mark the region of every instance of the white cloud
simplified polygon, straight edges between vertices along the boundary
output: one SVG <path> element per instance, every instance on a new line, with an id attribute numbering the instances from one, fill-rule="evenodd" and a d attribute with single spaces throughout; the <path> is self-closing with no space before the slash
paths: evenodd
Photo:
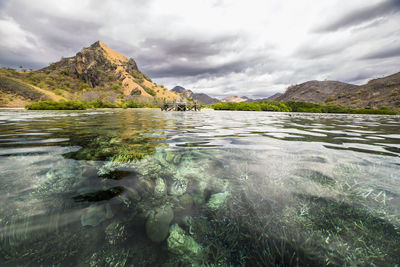
<path id="1" fill-rule="evenodd" d="M 15 52 L 21 49 L 34 49 L 34 42 L 36 41 L 34 35 L 30 33 L 23 30 L 18 23 L 11 18 L 6 18 L 4 19 L 0 19 L 0 36 L 2 36 L 2 41 L 1 39 L 0 46 L 1 46 Z"/>
<path id="2" fill-rule="evenodd" d="M 64 56 L 71 56 L 81 48 L 101 39 L 111 47 L 137 59 L 140 69 L 154 77 L 156 82 L 172 87 L 178 84 L 193 90 L 219 96 L 228 95 L 268 96 L 278 91 L 282 91 L 289 85 L 315 79 L 328 79 L 362 83 L 370 76 L 385 75 L 399 71 L 395 53 L 400 44 L 400 15 L 397 11 L 397 0 L 374 0 L 366 2 L 361 0 L 344 1 L 340 0 L 323 1 L 305 0 L 301 1 L 259 0 L 240 1 L 228 0 L 201 0 L 195 1 L 173 0 L 100 1 L 94 0 L 63 0 L 59 1 L 45 0 L 30 1 L 26 0 L 7 0 L 0 8 L 0 33 L 2 37 L 0 64 L 43 66 Z M 47 52 L 31 55 L 35 49 Z M 28 62 L 16 62 L 27 58 Z M 390 52 L 382 51 L 386 46 Z M 27 51 L 28 57 L 22 51 Z M 15 47 L 26 48 L 20 50 Z"/>

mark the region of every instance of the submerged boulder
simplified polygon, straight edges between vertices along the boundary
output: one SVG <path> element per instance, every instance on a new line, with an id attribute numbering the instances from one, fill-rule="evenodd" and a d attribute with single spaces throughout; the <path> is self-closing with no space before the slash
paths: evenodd
<path id="1" fill-rule="evenodd" d="M 82 226 L 96 226 L 107 219 L 109 219 L 113 217 L 113 213 L 109 204 L 103 205 L 98 205 L 94 204 L 86 208 L 85 212 L 81 217 L 81 222 Z"/>
<path id="2" fill-rule="evenodd" d="M 168 248 L 169 251 L 180 256 L 186 260 L 193 265 L 198 265 L 205 260 L 207 253 L 205 253 L 205 249 L 199 244 L 190 236 L 186 234 L 184 230 L 177 224 L 173 224 L 170 228 L 169 232 L 170 234 L 167 240 Z"/>
<path id="3" fill-rule="evenodd" d="M 193 199 L 191 195 L 189 194 L 184 194 L 184 195 L 180 197 L 179 202 L 182 208 L 186 210 L 190 210 L 192 208 L 193 204 Z"/>
<path id="4" fill-rule="evenodd" d="M 167 191 L 167 187 L 165 181 L 161 178 L 157 178 L 157 179 L 155 183 L 154 192 L 154 196 L 158 198 L 162 197 L 162 196 L 166 195 Z"/>
<path id="5" fill-rule="evenodd" d="M 157 243 L 162 242 L 168 235 L 169 229 L 169 225 L 171 222 L 174 216 L 172 208 L 170 206 L 166 206 L 166 207 L 156 209 L 154 213 L 148 217 L 147 221 L 146 222 L 146 233 L 149 239 Z"/>

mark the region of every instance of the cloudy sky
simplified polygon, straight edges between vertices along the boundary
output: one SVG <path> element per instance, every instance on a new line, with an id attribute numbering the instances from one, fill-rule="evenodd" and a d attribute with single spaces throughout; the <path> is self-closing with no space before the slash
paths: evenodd
<path id="1" fill-rule="evenodd" d="M 242 95 L 253 97 L 265 97 L 283 91 L 290 85 L 312 80 L 333 80 L 361 84 L 372 78 L 380 77 L 400 71 L 400 0 L 331 0 L 327 1 L 307 0 L 249 0 L 245 1 L 223 0 L 72 0 L 0 0 L 0 67 L 16 67 L 20 65 L 29 68 L 41 68 L 64 57 L 73 56 L 82 48 L 100 40 L 113 49 L 135 59 L 140 69 L 158 83 L 171 88 L 176 85 L 215 96 Z"/>

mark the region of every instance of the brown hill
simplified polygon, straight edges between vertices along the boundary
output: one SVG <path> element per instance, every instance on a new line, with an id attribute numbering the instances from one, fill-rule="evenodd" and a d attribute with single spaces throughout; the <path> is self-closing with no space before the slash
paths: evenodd
<path id="1" fill-rule="evenodd" d="M 113 103 L 122 100 L 145 99 L 173 100 L 180 97 L 180 95 L 152 82 L 152 80 L 144 74 L 140 72 L 134 59 L 129 59 L 123 55 L 110 49 L 99 40 L 89 47 L 84 48 L 73 57 L 67 58 L 63 58 L 59 61 L 51 64 L 47 67 L 40 70 L 26 71 L 18 72 L 14 70 L 4 68 L 0 69 L 0 79 L 12 79 L 14 82 L 14 87 L 10 85 L 5 88 L 0 82 L 0 98 L 2 99 L 1 106 L 15 106 L 10 99 L 17 99 L 21 100 L 23 104 L 45 99 L 49 99 L 56 100 L 62 98 L 66 99 L 91 101 L 96 100 L 101 100 Z M 28 97 L 22 88 L 32 90 L 36 92 L 35 97 Z M 39 93 L 44 95 L 39 97 Z M 18 82 L 19 86 L 15 86 Z"/>
<path id="2" fill-rule="evenodd" d="M 221 102 L 234 102 L 238 103 L 240 102 L 244 102 L 248 101 L 248 98 L 246 97 L 233 96 L 229 96 L 227 97 L 226 97 L 222 99 L 221 98 Z"/>
<path id="3" fill-rule="evenodd" d="M 400 72 L 386 77 L 372 80 L 367 83 L 367 84 L 359 86 L 335 81 L 311 81 L 307 82 L 287 88 L 285 93 L 274 99 L 278 101 L 302 101 L 323 104 L 328 104 L 346 106 L 354 108 L 376 108 L 387 107 L 391 109 L 400 109 Z"/>

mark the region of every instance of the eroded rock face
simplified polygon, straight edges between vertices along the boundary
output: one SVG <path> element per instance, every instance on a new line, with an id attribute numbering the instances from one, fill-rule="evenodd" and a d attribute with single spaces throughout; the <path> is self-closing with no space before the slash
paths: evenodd
<path id="1" fill-rule="evenodd" d="M 107 76 L 112 72 L 120 65 L 126 64 L 126 68 L 133 69 L 137 70 L 137 66 L 134 60 L 128 60 L 120 55 L 115 55 L 113 58 L 112 52 L 108 51 L 109 49 L 100 42 L 97 42 L 87 48 L 82 49 L 71 61 L 73 68 L 74 72 L 77 76 L 85 81 L 92 87 L 99 85 L 103 81 L 107 80 Z"/>
<path id="2" fill-rule="evenodd" d="M 136 63 L 134 59 L 132 58 L 130 58 L 127 63 L 126 66 L 126 71 L 131 74 L 132 74 L 136 71 L 138 71 L 138 68 Z"/>
<path id="3" fill-rule="evenodd" d="M 121 79 L 123 78 L 119 76 L 123 73 L 128 73 L 132 75 L 136 72 L 139 71 L 136 63 L 133 58 L 129 59 L 122 55 L 110 49 L 99 41 L 84 49 L 77 53 L 75 57 L 63 59 L 55 64 L 55 68 L 69 69 L 93 88 L 105 82 L 109 81 L 110 77 Z"/>
<path id="4" fill-rule="evenodd" d="M 159 208 L 155 210 L 154 214 L 150 215 L 146 222 L 146 233 L 149 239 L 157 243 L 161 242 L 167 238 L 169 230 L 169 225 L 171 222 L 174 216 L 173 210 L 170 206 L 166 206 L 166 207 Z"/>
<path id="5" fill-rule="evenodd" d="M 92 87 L 99 85 L 101 81 L 101 75 L 107 62 L 106 58 L 99 51 L 90 49 L 91 47 L 84 49 L 76 55 L 74 65 L 74 71 L 78 77 L 82 79 Z"/>

